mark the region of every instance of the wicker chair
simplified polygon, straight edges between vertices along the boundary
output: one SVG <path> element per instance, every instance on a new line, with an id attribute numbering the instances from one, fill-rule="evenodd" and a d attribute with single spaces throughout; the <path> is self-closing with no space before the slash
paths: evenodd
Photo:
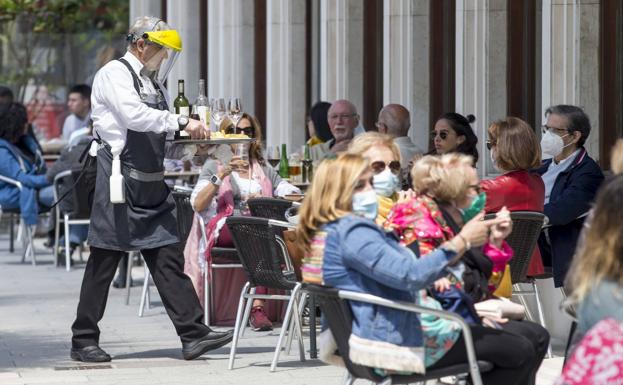
<path id="1" fill-rule="evenodd" d="M 284 242 L 276 233 L 278 228 L 291 227 L 288 223 L 262 218 L 238 216 L 230 216 L 226 221 L 232 236 L 240 260 L 247 275 L 248 280 L 241 292 L 234 332 L 234 337 L 230 353 L 229 369 L 233 368 L 236 349 L 244 327 L 248 321 L 252 299 L 285 300 L 288 304 L 280 334 L 271 365 L 270 371 L 274 371 L 284 342 L 285 333 L 289 328 L 290 322 L 293 318 L 298 339 L 300 359 L 305 362 L 305 358 L 300 316 L 297 311 L 301 294 L 301 283 L 297 282 Z M 254 289 L 259 285 L 271 289 L 289 291 L 290 295 L 256 294 Z"/>
<path id="2" fill-rule="evenodd" d="M 391 301 L 383 298 L 367 294 L 340 290 L 320 285 L 304 284 L 304 290 L 314 294 L 318 301 L 332 334 L 336 341 L 339 355 L 343 360 L 347 370 L 347 375 L 343 383 L 348 385 L 353 384 L 355 380 L 361 378 L 375 383 L 392 384 L 407 384 L 426 381 L 432 379 L 437 379 L 448 376 L 471 374 L 471 383 L 475 385 L 482 385 L 480 373 L 491 370 L 493 366 L 489 362 L 477 360 L 469 327 L 461 317 L 451 312 L 435 310 L 418 306 L 408 303 Z M 434 314 L 442 318 L 449 319 L 459 324 L 462 329 L 468 357 L 466 363 L 433 370 L 427 370 L 425 374 L 393 375 L 384 378 L 380 376 L 371 368 L 353 363 L 349 358 L 349 346 L 348 342 L 351 332 L 353 317 L 348 300 L 375 304 L 379 306 L 385 306 L 410 312 Z"/>
<path id="3" fill-rule="evenodd" d="M 537 242 L 546 218 L 544 214 L 540 212 L 526 211 L 512 211 L 511 216 L 513 224 L 513 230 L 506 240 L 509 245 L 514 251 L 514 255 L 509 263 L 511 271 L 511 280 L 513 284 L 513 295 L 516 295 L 525 308 L 527 317 L 532 320 L 535 320 L 526 303 L 523 296 L 528 295 L 534 296 L 537 305 L 538 321 L 545 329 L 546 325 L 544 318 L 543 309 L 535 279 L 532 277 L 527 276 L 528 270 L 533 252 L 537 246 Z M 518 284 L 527 284 L 531 286 L 531 289 L 523 290 Z M 484 219 L 490 219 L 494 217 L 494 214 L 488 214 Z M 548 357 L 551 357 L 551 345 L 548 349 Z"/>
<path id="4" fill-rule="evenodd" d="M 257 217 L 272 219 L 280 221 L 287 221 L 285 214 L 288 209 L 292 206 L 292 202 L 284 199 L 263 197 L 261 198 L 250 198 L 247 202 L 252 216 Z"/>

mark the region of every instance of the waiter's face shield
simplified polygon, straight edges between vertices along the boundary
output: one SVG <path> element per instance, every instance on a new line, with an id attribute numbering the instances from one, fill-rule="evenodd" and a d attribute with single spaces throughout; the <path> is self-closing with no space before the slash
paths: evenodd
<path id="1" fill-rule="evenodd" d="M 174 30 L 165 30 L 163 31 L 146 32 L 142 37 L 145 42 L 143 54 L 143 58 L 145 70 L 155 75 L 154 78 L 163 84 L 176 61 L 182 48 L 182 43 L 178 33 Z"/>

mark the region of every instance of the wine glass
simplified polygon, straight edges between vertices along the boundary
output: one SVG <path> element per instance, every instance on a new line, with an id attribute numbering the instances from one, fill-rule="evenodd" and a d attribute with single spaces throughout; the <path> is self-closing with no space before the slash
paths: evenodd
<path id="1" fill-rule="evenodd" d="M 277 145 L 275 146 L 268 146 L 267 151 L 267 159 L 270 164 L 273 168 L 275 168 L 279 165 L 280 161 L 280 153 L 279 146 Z"/>
<path id="2" fill-rule="evenodd" d="M 212 100 L 211 108 L 212 118 L 216 126 L 216 131 L 219 131 L 222 122 L 226 114 L 225 102 L 224 98 L 216 98 Z"/>
<path id="3" fill-rule="evenodd" d="M 228 105 L 227 114 L 229 118 L 232 122 L 234 126 L 234 131 L 236 134 L 236 128 L 238 123 L 241 118 L 243 113 L 242 109 L 241 98 L 234 97 L 229 99 Z"/>

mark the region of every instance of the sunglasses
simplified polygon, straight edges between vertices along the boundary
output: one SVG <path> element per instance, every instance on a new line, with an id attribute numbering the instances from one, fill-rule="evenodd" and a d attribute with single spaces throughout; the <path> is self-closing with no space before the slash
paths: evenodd
<path id="1" fill-rule="evenodd" d="M 480 185 L 470 185 L 469 188 L 472 188 L 478 193 L 476 194 L 480 194 L 482 191 L 482 189 Z"/>
<path id="2" fill-rule="evenodd" d="M 227 134 L 233 134 L 231 133 L 238 134 L 242 134 L 246 135 L 250 138 L 254 138 L 255 136 L 255 131 L 252 126 L 242 127 L 235 127 L 234 129 L 233 124 L 231 127 L 230 125 L 226 131 Z"/>
<path id="3" fill-rule="evenodd" d="M 491 151 L 492 147 L 496 145 L 496 141 L 487 140 L 486 142 L 486 146 L 489 151 L 490 149 Z"/>
<path id="4" fill-rule="evenodd" d="M 449 134 L 447 131 L 442 131 L 438 133 L 437 132 L 433 130 L 432 132 L 431 130 L 431 136 L 433 139 L 438 136 L 443 140 L 446 140 Z"/>
<path id="5" fill-rule="evenodd" d="M 371 163 L 371 167 L 373 171 L 374 174 L 379 174 L 385 170 L 388 166 L 392 173 L 396 175 L 400 174 L 401 168 L 401 166 L 399 161 L 392 161 L 387 164 L 385 162 L 381 161 L 376 161 Z"/>

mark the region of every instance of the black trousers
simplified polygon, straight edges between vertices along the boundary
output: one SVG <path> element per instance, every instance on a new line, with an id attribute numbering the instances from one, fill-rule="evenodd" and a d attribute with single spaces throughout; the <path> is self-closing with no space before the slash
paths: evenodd
<path id="1" fill-rule="evenodd" d="M 494 366 L 492 371 L 481 374 L 484 385 L 527 385 L 534 384 L 537 371 L 546 353 L 549 340 L 549 333 L 538 324 L 527 321 L 511 321 L 503 325 L 504 330 L 499 330 L 477 325 L 471 327 L 476 355 L 479 360 L 491 362 Z M 450 350 L 436 363 L 429 368 L 432 369 L 467 362 L 467 353 L 462 335 Z"/>
<path id="2" fill-rule="evenodd" d="M 190 279 L 184 273 L 184 260 L 183 251 L 180 243 L 157 248 L 140 250 L 148 266 L 165 308 L 182 342 L 189 342 L 202 337 L 209 333 L 210 329 L 202 323 L 203 311 Z M 86 266 L 82 284 L 76 319 L 72 326 L 72 347 L 79 348 L 99 344 L 100 331 L 97 325 L 104 315 L 109 289 L 120 259 L 124 256 L 124 252 L 91 247 L 91 253 Z"/>

